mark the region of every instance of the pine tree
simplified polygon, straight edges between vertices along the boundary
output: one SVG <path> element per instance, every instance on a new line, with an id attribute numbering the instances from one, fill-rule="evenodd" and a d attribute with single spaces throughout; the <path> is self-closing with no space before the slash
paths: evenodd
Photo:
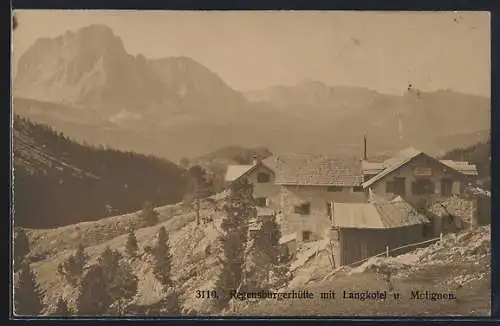
<path id="1" fill-rule="evenodd" d="M 71 285 L 76 286 L 82 276 L 85 267 L 88 261 L 89 257 L 84 251 L 84 247 L 80 244 L 74 254 L 70 256 L 63 262 L 58 265 L 58 273 L 64 277 Z"/>
<path id="2" fill-rule="evenodd" d="M 107 311 L 109 307 L 113 302 L 110 295 L 107 290 L 108 281 L 103 266 L 95 265 L 90 267 L 88 271 L 82 280 L 79 294 L 76 305 L 77 309 L 79 315 L 96 316 L 104 315 Z"/>
<path id="3" fill-rule="evenodd" d="M 271 264 L 277 264 L 280 251 L 279 248 L 279 243 L 281 236 L 281 230 L 279 224 L 277 223 L 276 216 L 274 214 L 269 220 L 264 221 L 264 229 L 269 230 L 269 254 L 271 258 Z"/>
<path id="4" fill-rule="evenodd" d="M 71 314 L 71 312 L 69 308 L 68 307 L 66 300 L 63 299 L 62 296 L 60 296 L 57 301 L 55 310 L 53 311 L 51 315 L 54 316 L 70 316 Z"/>
<path id="5" fill-rule="evenodd" d="M 140 217 L 142 221 L 142 225 L 146 227 L 153 226 L 157 224 L 159 220 L 157 211 L 155 211 L 153 204 L 148 201 L 144 203 L 143 208 L 140 214 Z"/>
<path id="6" fill-rule="evenodd" d="M 32 271 L 29 264 L 25 263 L 20 267 L 19 279 L 15 288 L 14 296 L 15 302 L 15 313 L 18 315 L 39 315 L 43 309 L 42 298 L 42 294 L 36 281 L 36 277 Z"/>
<path id="7" fill-rule="evenodd" d="M 77 301 L 77 307 L 79 314 L 90 315 L 100 315 L 109 314 L 111 305 L 116 303 L 118 307 L 117 313 L 120 314 L 122 310 L 122 305 L 123 301 L 133 298 L 137 292 L 138 284 L 138 277 L 134 275 L 130 266 L 120 261 L 122 257 L 118 251 L 106 247 L 98 259 L 98 264 L 91 267 L 83 279 L 80 290 L 80 294 Z"/>
<path id="8" fill-rule="evenodd" d="M 161 283 L 165 288 L 165 289 L 173 285 L 171 277 L 171 270 L 172 258 L 168 234 L 165 227 L 161 227 L 158 232 L 157 242 L 155 247 L 153 250 L 154 259 L 153 268 L 153 272 L 155 276 Z"/>
<path id="9" fill-rule="evenodd" d="M 256 209 L 252 195 L 254 187 L 245 180 L 231 184 L 229 194 L 224 205 L 225 217 L 221 225 L 223 233 L 220 238 L 223 253 L 221 270 L 216 285 L 217 293 L 229 293 L 234 290 L 238 289 L 241 284 L 245 257 L 245 250 L 248 234 L 248 222 L 256 217 Z M 216 304 L 221 309 L 226 308 L 230 298 L 226 295 L 220 295 Z"/>
<path id="10" fill-rule="evenodd" d="M 20 228 L 16 231 L 16 235 L 14 239 L 14 250 L 13 254 L 14 258 L 14 270 L 18 270 L 22 264 L 26 256 L 29 252 L 30 251 L 30 247 L 28 239 L 24 229 Z"/>
<path id="11" fill-rule="evenodd" d="M 87 263 L 89 258 L 87 254 L 86 255 L 85 250 L 82 244 L 79 244 L 76 251 L 74 255 L 76 264 L 77 264 L 78 270 L 79 275 L 81 275 L 83 271 L 83 269 Z"/>
<path id="12" fill-rule="evenodd" d="M 249 291 L 265 290 L 271 287 L 269 276 L 277 265 L 279 252 L 279 240 L 281 232 L 274 216 L 255 223 L 255 230 L 249 236 L 245 253 L 245 257 L 243 281 L 242 288 Z"/>
<path id="13" fill-rule="evenodd" d="M 133 228 L 130 228 L 129 231 L 125 250 L 128 256 L 129 255 L 131 257 L 135 257 L 138 251 L 138 245 L 134 230 Z"/>

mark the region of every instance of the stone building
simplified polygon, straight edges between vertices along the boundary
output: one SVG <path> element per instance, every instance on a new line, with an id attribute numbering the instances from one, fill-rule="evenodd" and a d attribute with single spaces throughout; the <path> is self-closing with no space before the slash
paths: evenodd
<path id="1" fill-rule="evenodd" d="M 293 234 L 296 243 L 318 240 L 324 238 L 326 230 L 334 224 L 334 215 L 339 222 L 346 218 L 351 218 L 356 227 L 348 227 L 344 234 L 357 234 L 363 236 L 360 232 L 368 232 L 374 236 L 367 237 L 375 244 L 366 248 L 379 248 L 376 234 L 394 237 L 394 244 L 399 241 L 411 241 L 414 233 L 418 239 L 440 234 L 439 228 L 426 226 L 425 230 L 412 231 L 408 234 L 409 226 L 405 224 L 400 226 L 384 226 L 378 232 L 370 225 L 384 219 L 385 213 L 380 212 L 382 202 L 391 203 L 388 207 L 404 206 L 413 208 L 421 213 L 426 212 L 435 203 L 444 201 L 452 197 L 465 197 L 467 187 L 474 183 L 478 173 L 474 165 L 464 162 L 438 160 L 416 149 L 408 148 L 383 161 L 370 161 L 366 156 L 366 151 L 363 159 L 342 159 L 316 155 L 291 155 L 271 157 L 262 161 L 256 160 L 250 165 L 233 165 L 228 167 L 225 180 L 229 183 L 244 177 L 254 185 L 254 196 L 260 211 L 259 216 L 275 214 L 283 236 Z M 394 218 L 405 219 L 404 212 L 393 208 L 392 213 L 402 215 Z M 359 254 L 352 253 L 352 257 L 362 256 L 366 253 L 360 247 Z M 420 220 L 413 228 L 420 229 L 425 223 Z M 363 214 L 367 212 L 372 212 L 371 218 L 366 219 Z M 392 202 L 397 196 L 402 203 L 398 204 Z M 481 204 L 481 210 L 485 213 L 487 204 Z M 433 220 L 428 222 L 435 226 L 439 223 Z M 344 213 L 334 212 L 337 207 Z M 375 205 L 373 200 L 375 195 L 378 199 Z M 346 213 L 345 217 L 338 215 Z"/>

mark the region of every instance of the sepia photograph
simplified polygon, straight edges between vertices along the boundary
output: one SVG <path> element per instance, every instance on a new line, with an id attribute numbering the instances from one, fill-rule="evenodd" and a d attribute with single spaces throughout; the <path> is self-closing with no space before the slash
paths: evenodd
<path id="1" fill-rule="evenodd" d="M 11 317 L 152 317 L 311 316 L 334 317 L 371 316 L 491 316 L 491 48 L 490 13 L 485 11 L 265 11 L 13 10 L 11 51 L 12 129 L 11 282 Z"/>

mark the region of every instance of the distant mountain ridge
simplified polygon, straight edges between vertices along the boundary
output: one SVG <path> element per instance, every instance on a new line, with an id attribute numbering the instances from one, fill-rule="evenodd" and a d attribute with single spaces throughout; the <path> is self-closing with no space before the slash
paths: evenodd
<path id="1" fill-rule="evenodd" d="M 294 86 L 279 86 L 264 90 L 242 93 L 231 88 L 214 72 L 192 59 L 184 57 L 169 57 L 157 59 L 148 59 L 141 55 L 133 56 L 127 53 L 121 40 L 108 26 L 92 25 L 73 32 L 68 32 L 56 38 L 39 40 L 21 56 L 14 83 L 15 111 L 22 116 L 51 125 L 76 139 L 94 144 L 107 144 L 115 148 L 162 156 L 174 160 L 184 157 L 198 157 L 204 153 L 235 144 L 245 147 L 267 146 L 273 153 L 286 152 L 317 152 L 342 155 L 362 155 L 362 137 L 366 134 L 369 140 L 369 150 L 376 153 L 397 150 L 410 145 L 433 154 L 439 154 L 457 147 L 464 147 L 486 139 L 490 126 L 490 99 L 457 93 L 452 91 L 424 92 L 413 90 L 402 96 L 384 94 L 358 87 L 332 87 L 318 81 L 306 81 Z"/>

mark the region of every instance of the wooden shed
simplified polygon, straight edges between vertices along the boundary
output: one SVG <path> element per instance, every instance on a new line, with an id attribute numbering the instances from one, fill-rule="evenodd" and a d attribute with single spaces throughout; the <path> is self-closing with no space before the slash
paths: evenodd
<path id="1" fill-rule="evenodd" d="M 338 230 L 338 239 L 336 243 L 336 261 L 341 265 L 347 265 L 384 252 L 387 246 L 391 249 L 429 239 L 429 219 L 420 213 L 412 206 L 403 200 L 400 199 L 396 201 L 377 203 L 334 203 L 333 229 Z"/>

